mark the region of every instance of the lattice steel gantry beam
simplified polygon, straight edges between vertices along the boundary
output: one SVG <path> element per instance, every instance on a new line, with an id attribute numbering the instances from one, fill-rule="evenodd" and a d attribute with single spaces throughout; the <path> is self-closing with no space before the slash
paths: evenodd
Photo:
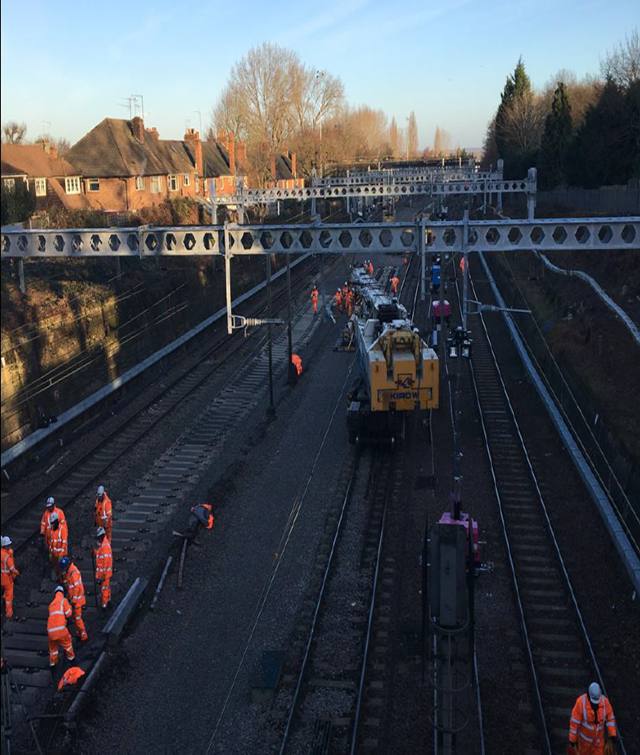
<path id="1" fill-rule="evenodd" d="M 1 258 L 42 257 L 64 257 L 225 255 L 225 229 L 231 255 L 244 255 L 274 253 L 291 254 L 311 252 L 321 254 L 351 253 L 368 255 L 395 251 L 420 252 L 420 237 L 424 239 L 426 253 L 463 252 L 464 221 L 412 222 L 285 225 L 250 225 L 159 227 L 88 229 L 25 229 L 3 228 L 1 235 Z M 468 225 L 469 242 L 466 251 L 518 251 L 532 249 L 540 251 L 560 251 L 625 249 L 640 250 L 640 217 L 618 217 L 487 221 L 469 220 Z"/>
<path id="2" fill-rule="evenodd" d="M 429 196 L 462 196 L 523 193 L 534 197 L 538 186 L 534 172 L 525 179 L 515 180 L 495 180 L 433 181 L 402 184 L 398 183 L 387 184 L 382 182 L 336 186 L 316 186 L 288 189 L 279 188 L 263 189 L 248 189 L 232 194 L 216 194 L 212 201 L 217 205 L 239 205 L 244 206 L 270 204 L 286 200 L 319 200 L 357 198 L 363 198 Z"/>

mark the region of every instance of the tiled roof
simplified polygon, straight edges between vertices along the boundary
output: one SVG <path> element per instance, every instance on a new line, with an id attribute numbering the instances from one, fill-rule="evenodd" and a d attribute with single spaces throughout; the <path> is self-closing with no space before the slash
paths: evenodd
<path id="1" fill-rule="evenodd" d="M 32 177 L 61 177 L 79 175 L 78 169 L 64 158 L 53 157 L 44 150 L 41 145 L 25 145 L 3 144 L 1 148 L 2 162 L 2 174 L 4 175 L 6 166 L 13 173 L 24 173 Z"/>
<path id="2" fill-rule="evenodd" d="M 169 173 L 187 173 L 193 171 L 193 165 L 182 141 L 162 140 L 146 131 L 144 142 L 140 142 L 134 137 L 131 122 L 126 120 L 106 118 L 72 147 L 67 154 L 68 159 L 81 170 L 84 175 L 90 177 L 115 177 L 157 175 L 165 175 Z"/>

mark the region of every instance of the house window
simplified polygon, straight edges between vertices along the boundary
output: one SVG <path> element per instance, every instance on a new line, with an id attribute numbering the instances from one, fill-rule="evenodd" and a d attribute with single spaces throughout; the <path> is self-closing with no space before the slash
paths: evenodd
<path id="1" fill-rule="evenodd" d="M 168 175 L 168 185 L 169 191 L 177 191 L 179 187 L 178 182 L 178 177 L 175 175 Z"/>
<path id="2" fill-rule="evenodd" d="M 98 192 L 100 189 L 99 179 L 89 179 L 87 183 L 89 193 L 90 192 Z"/>
<path id="3" fill-rule="evenodd" d="M 184 174 L 183 177 L 183 185 L 186 187 L 190 186 L 190 175 L 188 174 Z"/>
<path id="4" fill-rule="evenodd" d="M 47 195 L 47 182 L 46 178 L 35 178 L 35 193 L 36 197 L 42 197 Z"/>
<path id="5" fill-rule="evenodd" d="M 135 183 L 135 187 L 137 191 L 141 191 L 145 190 L 145 181 L 144 177 L 140 176 L 136 176 Z"/>
<path id="6" fill-rule="evenodd" d="M 152 193 L 160 193 L 162 190 L 162 176 L 152 176 L 150 180 L 150 188 Z"/>
<path id="7" fill-rule="evenodd" d="M 74 177 L 67 177 L 65 180 L 65 190 L 67 194 L 81 194 L 80 176 Z"/>
<path id="8" fill-rule="evenodd" d="M 13 191 L 15 188 L 15 179 L 11 178 L 8 178 L 3 180 L 3 184 L 5 189 Z"/>

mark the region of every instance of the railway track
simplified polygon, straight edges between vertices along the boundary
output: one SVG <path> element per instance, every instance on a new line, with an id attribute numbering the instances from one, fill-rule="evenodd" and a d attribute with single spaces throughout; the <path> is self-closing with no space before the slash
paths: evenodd
<path id="1" fill-rule="evenodd" d="M 209 380 L 225 362 L 242 350 L 249 351 L 249 361 L 264 345 L 268 336 L 262 335 L 257 343 L 249 346 L 240 332 L 230 335 L 224 335 L 202 354 L 184 373 L 175 375 L 151 401 L 140 408 L 123 425 L 115 428 L 87 451 L 70 466 L 61 471 L 9 516 L 3 517 L 3 528 L 11 533 L 16 553 L 22 551 L 39 533 L 40 520 L 46 498 L 51 494 L 65 509 L 74 504 L 85 488 L 105 475 L 108 469 L 130 451 L 171 413 L 178 408 Z M 286 289 L 274 295 L 274 309 L 276 313 L 286 308 Z M 296 294 L 307 284 L 309 272 L 297 276 L 295 284 Z M 262 307 L 255 315 L 265 313 Z"/>
<path id="2" fill-rule="evenodd" d="M 568 720 L 575 700 L 595 678 L 605 688 L 593 649 L 546 506 L 544 497 L 504 380 L 483 315 L 479 315 L 479 327 L 474 329 L 473 356 L 471 362 L 471 379 L 490 467 L 516 600 L 525 652 L 525 664 L 529 669 L 534 701 L 533 726 L 524 726 L 530 740 L 527 745 L 549 755 L 563 750 L 567 741 Z M 621 742 L 620 752 L 627 753 Z"/>

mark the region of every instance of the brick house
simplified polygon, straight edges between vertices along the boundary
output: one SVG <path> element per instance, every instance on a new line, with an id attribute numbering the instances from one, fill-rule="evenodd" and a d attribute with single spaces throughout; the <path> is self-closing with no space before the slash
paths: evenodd
<path id="1" fill-rule="evenodd" d="M 19 180 L 24 182 L 35 197 L 36 205 L 36 212 L 49 210 L 56 206 L 71 209 L 85 209 L 91 206 L 84 195 L 81 172 L 65 158 L 59 157 L 56 148 L 45 140 L 32 145 L 12 144 L 3 144 L 1 148 L 2 161 L 1 170 L 1 179 L 5 188 L 13 188 Z"/>
<path id="2" fill-rule="evenodd" d="M 167 198 L 189 197 L 194 200 L 196 191 L 195 168 L 184 142 L 177 140 L 161 140 L 156 129 L 145 129 L 142 118 L 136 117 L 131 120 L 106 118 L 75 144 L 67 154 L 67 158 L 83 175 L 86 195 L 92 207 L 109 213 L 124 212 L 136 212 L 141 209 L 157 207 Z"/>

